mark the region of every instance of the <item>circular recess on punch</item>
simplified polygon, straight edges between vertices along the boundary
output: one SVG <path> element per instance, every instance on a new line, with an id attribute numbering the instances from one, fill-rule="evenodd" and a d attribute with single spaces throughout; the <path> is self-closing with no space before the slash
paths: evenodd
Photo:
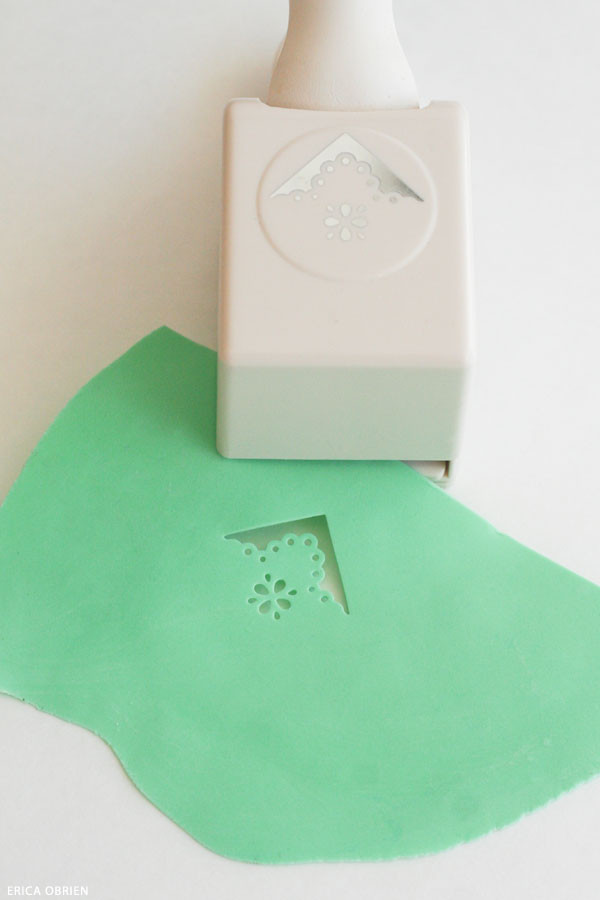
<path id="1" fill-rule="evenodd" d="M 334 280 L 363 281 L 385 276 L 411 263 L 426 246 L 434 230 L 437 216 L 436 193 L 431 175 L 415 152 L 394 137 L 377 131 L 349 126 L 308 132 L 287 145 L 269 163 L 260 184 L 257 198 L 259 219 L 267 239 L 286 260 L 307 273 Z"/>

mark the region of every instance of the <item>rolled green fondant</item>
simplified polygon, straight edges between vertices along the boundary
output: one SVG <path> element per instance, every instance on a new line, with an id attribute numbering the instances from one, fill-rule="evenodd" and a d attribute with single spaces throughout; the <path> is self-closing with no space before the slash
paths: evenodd
<path id="1" fill-rule="evenodd" d="M 209 848 L 231 857 L 259 862 L 388 858 L 440 850 L 504 825 L 600 771 L 600 589 L 509 539 L 399 462 L 226 461 L 214 450 L 216 354 L 164 328 L 143 340 L 89 383 L 66 407 L 37 447 L 0 512 L 0 690 L 97 733 L 109 743 L 140 790 L 168 816 Z M 347 611 L 320 585 L 327 562 L 314 534 L 290 532 L 265 548 L 225 536 L 325 515 L 345 593 Z"/>

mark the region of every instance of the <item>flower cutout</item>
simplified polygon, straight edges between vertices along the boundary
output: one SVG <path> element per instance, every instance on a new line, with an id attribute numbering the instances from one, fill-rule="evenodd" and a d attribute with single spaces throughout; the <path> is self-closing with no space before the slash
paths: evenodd
<path id="1" fill-rule="evenodd" d="M 326 211 L 330 214 L 323 220 L 324 224 L 328 231 L 326 236 L 329 241 L 337 235 L 341 241 L 348 242 L 355 236 L 361 239 L 365 238 L 364 230 L 368 224 L 368 219 L 364 217 L 367 207 L 364 205 L 360 205 L 355 209 L 351 204 L 345 203 L 341 203 L 338 207 L 328 206 Z"/>
<path id="2" fill-rule="evenodd" d="M 264 582 L 260 582 L 254 585 L 254 594 L 246 601 L 250 604 L 258 604 L 258 612 L 263 615 L 268 615 L 272 610 L 274 619 L 280 619 L 281 611 L 286 611 L 290 609 L 292 604 L 291 598 L 295 597 L 297 593 L 296 589 L 287 590 L 287 585 L 285 580 L 280 578 L 274 581 L 269 573 L 264 576 Z"/>

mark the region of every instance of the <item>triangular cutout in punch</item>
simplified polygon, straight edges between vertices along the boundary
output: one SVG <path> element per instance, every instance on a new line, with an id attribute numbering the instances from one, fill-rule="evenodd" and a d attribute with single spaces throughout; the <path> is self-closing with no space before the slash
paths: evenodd
<path id="1" fill-rule="evenodd" d="M 328 145 L 317 155 L 272 193 L 271 197 L 290 194 L 296 191 L 306 192 L 312 189 L 312 180 L 323 172 L 323 166 L 333 166 L 340 156 L 343 164 L 345 155 L 349 159 L 368 166 L 368 173 L 379 181 L 379 191 L 385 194 L 398 193 L 402 196 L 414 199 L 423 203 L 423 198 L 410 187 L 376 156 L 348 133 L 344 133 Z"/>

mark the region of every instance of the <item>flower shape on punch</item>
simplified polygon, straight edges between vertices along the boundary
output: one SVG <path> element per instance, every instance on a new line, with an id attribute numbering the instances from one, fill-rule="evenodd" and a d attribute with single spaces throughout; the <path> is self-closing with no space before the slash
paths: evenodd
<path id="1" fill-rule="evenodd" d="M 368 220 L 364 215 L 367 208 L 363 203 L 355 208 L 350 203 L 341 203 L 338 207 L 327 206 L 328 214 L 322 222 L 328 230 L 326 234 L 327 239 L 331 240 L 337 235 L 341 241 L 348 242 L 355 236 L 361 239 L 365 238 L 364 230 L 368 224 Z"/>
<path id="2" fill-rule="evenodd" d="M 247 601 L 250 604 L 258 604 L 258 612 L 264 616 L 273 611 L 273 618 L 277 620 L 280 619 L 281 611 L 286 611 L 290 609 L 292 604 L 292 600 L 297 594 L 297 590 L 293 589 L 287 589 L 287 584 L 285 580 L 281 578 L 274 580 L 270 574 L 265 574 L 264 578 L 264 582 L 260 582 L 254 585 L 253 594 Z"/>

